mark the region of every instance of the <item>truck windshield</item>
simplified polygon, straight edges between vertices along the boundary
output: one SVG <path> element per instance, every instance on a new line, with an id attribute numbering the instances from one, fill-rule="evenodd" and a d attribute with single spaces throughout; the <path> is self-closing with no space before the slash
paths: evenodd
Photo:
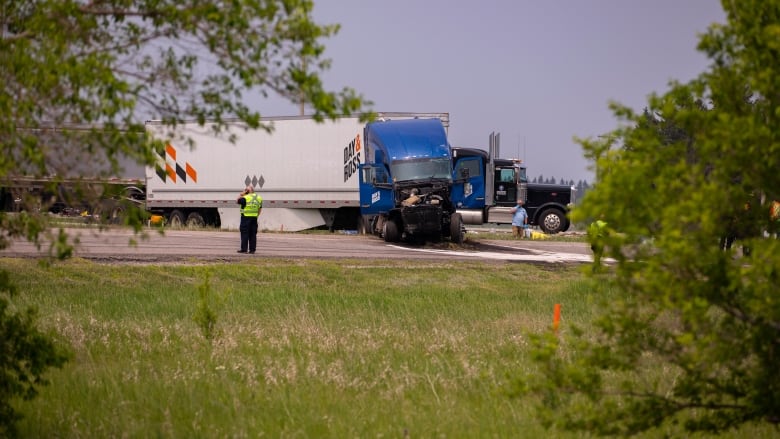
<path id="1" fill-rule="evenodd" d="M 451 161 L 447 158 L 426 158 L 419 159 L 396 161 L 391 164 L 391 172 L 394 181 L 398 182 L 402 181 L 431 179 L 443 179 L 452 180 Z"/>

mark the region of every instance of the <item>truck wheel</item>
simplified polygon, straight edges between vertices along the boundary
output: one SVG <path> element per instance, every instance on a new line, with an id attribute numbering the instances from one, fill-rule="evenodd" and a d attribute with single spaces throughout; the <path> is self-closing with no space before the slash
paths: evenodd
<path id="1" fill-rule="evenodd" d="M 118 202 L 114 200 L 103 200 L 98 203 L 90 210 L 92 214 L 92 219 L 100 221 L 101 223 L 112 224 L 121 224 L 124 214 L 124 207 Z"/>
<path id="2" fill-rule="evenodd" d="M 462 217 L 460 213 L 452 213 L 450 221 L 450 236 L 451 242 L 458 244 L 462 244 L 464 240 L 463 224 Z"/>
<path id="3" fill-rule="evenodd" d="M 192 212 L 187 216 L 186 225 L 188 227 L 201 227 L 201 228 L 205 226 L 205 221 L 201 214 L 197 212 Z"/>
<path id="4" fill-rule="evenodd" d="M 185 217 L 183 213 L 179 210 L 173 210 L 170 215 L 168 222 L 169 226 L 175 228 L 182 228 L 185 223 Z"/>
<path id="5" fill-rule="evenodd" d="M 539 218 L 539 225 L 542 231 L 548 234 L 555 234 L 563 231 L 566 220 L 562 212 L 556 209 L 548 209 L 543 211 Z"/>
<path id="6" fill-rule="evenodd" d="M 122 224 L 125 214 L 125 207 L 120 204 L 116 204 L 110 209 L 109 214 L 109 222 L 112 224 Z"/>
<path id="7" fill-rule="evenodd" d="M 398 242 L 400 237 L 397 224 L 392 220 L 387 219 L 384 223 L 383 226 L 383 235 L 386 242 Z"/>
<path id="8" fill-rule="evenodd" d="M 563 227 L 561 231 L 561 232 L 565 232 L 569 229 L 571 224 L 568 218 L 567 218 Z"/>

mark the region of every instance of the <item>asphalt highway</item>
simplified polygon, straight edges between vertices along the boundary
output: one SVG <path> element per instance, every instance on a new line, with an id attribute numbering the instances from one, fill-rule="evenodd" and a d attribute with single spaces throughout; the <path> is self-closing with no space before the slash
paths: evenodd
<path id="1" fill-rule="evenodd" d="M 592 260 L 589 248 L 583 243 L 542 240 L 482 240 L 468 233 L 466 242 L 461 247 L 445 241 L 420 245 L 387 243 L 379 237 L 355 235 L 316 233 L 259 233 L 257 251 L 255 255 L 237 254 L 240 239 L 238 232 L 191 230 L 166 230 L 163 235 L 154 229 L 145 230 L 140 236 L 123 227 L 104 230 L 82 228 L 65 229 L 69 236 L 78 240 L 74 256 L 92 260 L 109 261 L 147 261 L 151 262 L 240 260 L 250 258 L 350 258 L 354 259 L 459 260 L 502 261 L 548 263 L 587 263 Z M 39 249 L 25 241 L 15 239 L 9 247 L 0 251 L 0 257 L 46 257 L 49 245 L 45 244 Z"/>

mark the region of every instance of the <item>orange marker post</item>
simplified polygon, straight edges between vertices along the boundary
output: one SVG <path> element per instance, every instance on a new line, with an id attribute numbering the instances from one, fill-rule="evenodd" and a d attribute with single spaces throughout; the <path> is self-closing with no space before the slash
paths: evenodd
<path id="1" fill-rule="evenodd" d="M 560 323 L 560 317 L 561 305 L 559 304 L 555 304 L 554 306 L 553 323 L 553 331 L 557 333 Z"/>

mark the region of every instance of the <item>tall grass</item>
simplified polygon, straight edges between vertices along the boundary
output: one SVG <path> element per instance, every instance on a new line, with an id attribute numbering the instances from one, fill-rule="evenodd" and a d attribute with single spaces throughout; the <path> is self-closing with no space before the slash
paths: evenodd
<path id="1" fill-rule="evenodd" d="M 253 260 L 235 264 L 103 265 L 77 259 L 45 268 L 30 260 L 0 259 L 0 269 L 9 270 L 21 293 L 16 303 L 37 305 L 42 324 L 71 346 L 75 358 L 61 370 L 50 371 L 51 384 L 34 400 L 17 403 L 25 417 L 19 428 L 26 437 L 485 437 L 579 437 L 573 434 L 546 430 L 536 421 L 529 401 L 507 397 L 508 380 L 534 367 L 529 361 L 526 333 L 549 330 L 554 303 L 563 304 L 562 333 L 573 322 L 584 328 L 597 310 L 597 296 L 616 292 L 596 292 L 577 267 L 484 263 L 410 263 L 386 261 Z M 197 319 L 205 284 L 215 298 L 213 335 L 205 337 Z"/>

